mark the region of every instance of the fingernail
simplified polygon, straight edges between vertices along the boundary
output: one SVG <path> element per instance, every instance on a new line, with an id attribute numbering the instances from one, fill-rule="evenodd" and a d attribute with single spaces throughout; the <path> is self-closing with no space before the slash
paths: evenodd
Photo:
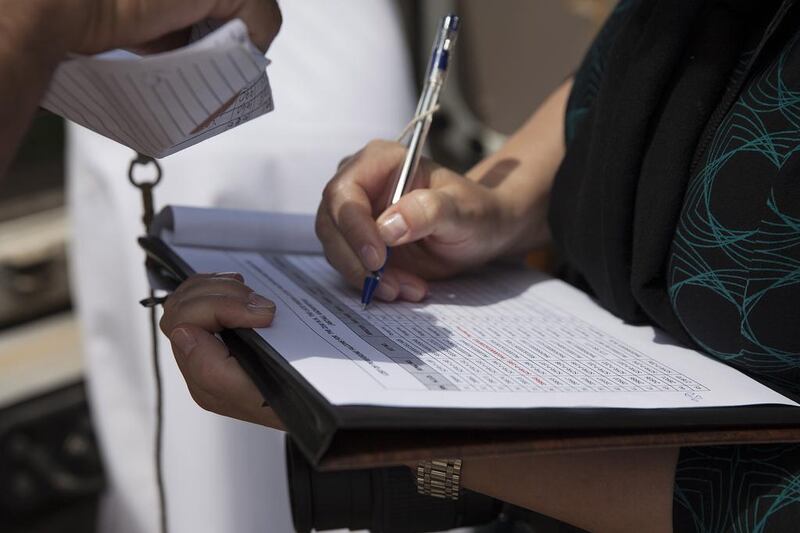
<path id="1" fill-rule="evenodd" d="M 268 314 L 272 313 L 276 310 L 276 306 L 273 302 L 262 296 L 254 292 L 251 292 L 248 297 L 248 303 L 247 305 L 248 309 L 256 313 L 263 314 Z"/>
<path id="2" fill-rule="evenodd" d="M 177 328 L 171 333 L 170 339 L 177 349 L 182 355 L 189 355 L 197 343 L 195 337 L 185 329 L 181 328 Z"/>
<path id="3" fill-rule="evenodd" d="M 373 246 L 368 244 L 362 247 L 360 252 L 362 261 L 365 267 L 369 270 L 376 270 L 381 267 L 380 260 L 377 249 Z"/>
<path id="4" fill-rule="evenodd" d="M 221 272 L 215 274 L 214 277 L 216 277 L 233 278 L 243 282 L 244 278 L 242 274 L 237 272 Z"/>
<path id="5" fill-rule="evenodd" d="M 426 293 L 425 289 L 419 286 L 411 284 L 400 284 L 400 293 L 403 299 L 411 301 L 416 302 L 420 301 L 425 298 Z"/>
<path id="6" fill-rule="evenodd" d="M 387 244 L 391 245 L 396 242 L 408 232 L 408 226 L 403 216 L 399 213 L 395 213 L 390 216 L 379 225 L 379 231 L 381 236 Z"/>

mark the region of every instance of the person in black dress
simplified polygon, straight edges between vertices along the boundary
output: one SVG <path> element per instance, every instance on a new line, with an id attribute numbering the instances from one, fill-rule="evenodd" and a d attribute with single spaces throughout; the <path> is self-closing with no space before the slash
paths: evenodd
<path id="1" fill-rule="evenodd" d="M 606 308 L 628 322 L 654 324 L 676 339 L 787 391 L 800 393 L 800 118 L 800 7 L 792 0 L 623 0 L 615 9 L 573 77 L 558 88 L 501 149 L 463 176 L 424 160 L 416 180 L 422 187 L 382 214 L 379 199 L 404 155 L 402 145 L 376 141 L 345 161 L 325 191 L 316 226 L 329 260 L 355 287 L 383 262 L 385 245 L 395 246 L 378 298 L 417 301 L 425 297 L 428 280 L 448 276 L 496 258 L 550 245 L 558 253 L 560 277 L 593 295 Z M 592 531 L 797 532 L 800 518 L 800 445 L 748 445 L 502 458 L 464 461 L 463 485 Z M 213 313 L 222 311 L 201 297 L 222 285 L 201 277 L 179 288 L 163 324 L 192 390 L 198 379 L 185 362 L 191 358 L 218 362 L 219 377 L 239 387 L 236 399 L 219 392 L 206 400 L 208 409 L 278 428 L 281 422 L 269 410 L 259 408 L 260 396 L 237 366 L 223 363 L 227 351 L 208 333 L 222 326 Z M 254 317 L 243 311 L 222 318 L 241 326 L 267 325 L 272 317 Z M 229 294 L 246 294 L 239 284 Z"/>

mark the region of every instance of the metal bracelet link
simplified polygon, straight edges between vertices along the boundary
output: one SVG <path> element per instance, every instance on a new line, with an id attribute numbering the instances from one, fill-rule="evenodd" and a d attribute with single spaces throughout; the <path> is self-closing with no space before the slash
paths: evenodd
<path id="1" fill-rule="evenodd" d="M 417 490 L 419 494 L 445 499 L 457 500 L 460 496 L 461 484 L 461 471 L 462 463 L 461 459 L 435 459 L 428 461 L 422 461 L 417 465 L 416 480 Z"/>

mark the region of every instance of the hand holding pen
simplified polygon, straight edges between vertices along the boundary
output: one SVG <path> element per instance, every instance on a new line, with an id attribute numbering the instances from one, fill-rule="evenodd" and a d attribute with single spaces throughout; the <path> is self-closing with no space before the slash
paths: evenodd
<path id="1" fill-rule="evenodd" d="M 457 16 L 451 14 L 444 17 L 441 22 L 439 31 L 434 42 L 426 74 L 425 82 L 414 118 L 410 124 L 413 128 L 403 163 L 397 175 L 389 201 L 389 206 L 397 204 L 402 196 L 411 188 L 431 123 L 433 114 L 438 107 L 439 97 L 447 75 L 450 58 L 456 42 L 459 20 Z M 361 303 L 364 310 L 369 305 L 384 273 L 385 264 L 365 278 L 362 289 Z M 400 137 L 405 137 L 405 131 Z"/>
<path id="2" fill-rule="evenodd" d="M 409 154 L 408 147 L 396 142 L 372 141 L 364 148 L 344 161 L 325 189 L 317 214 L 316 229 L 328 261 L 354 288 L 362 289 L 365 277 L 382 268 L 387 260 L 387 247 L 392 247 L 390 265 L 386 266 L 374 293 L 375 298 L 384 301 L 402 300 L 418 302 L 428 294 L 428 280 L 445 278 L 497 256 L 518 231 L 507 226 L 509 218 L 497 191 L 421 157 L 414 173 L 409 167 L 406 183 L 413 182 L 413 188 L 392 201 Z M 422 122 L 413 122 L 415 130 Z"/>

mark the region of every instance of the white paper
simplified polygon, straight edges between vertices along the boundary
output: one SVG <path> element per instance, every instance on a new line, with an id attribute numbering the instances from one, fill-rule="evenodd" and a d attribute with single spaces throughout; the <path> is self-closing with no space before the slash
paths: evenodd
<path id="1" fill-rule="evenodd" d="M 282 255 L 245 251 L 228 251 L 176 245 L 175 250 L 198 272 L 239 271 L 250 287 L 276 302 L 279 310 L 271 327 L 257 331 L 333 404 L 463 408 L 608 407 L 648 408 L 729 406 L 757 404 L 797 404 L 731 368 L 698 352 L 678 346 L 652 328 L 626 325 L 570 285 L 529 270 L 495 270 L 432 285 L 431 296 L 423 303 L 375 303 L 362 312 L 356 291 L 344 285 L 338 274 L 318 255 Z"/>
<path id="2" fill-rule="evenodd" d="M 241 20 L 234 20 L 217 29 L 205 27 L 194 33 L 201 39 L 181 49 L 151 56 L 140 56 L 124 51 L 115 51 L 91 57 L 79 56 L 68 59 L 58 66 L 42 104 L 47 109 L 146 155 L 161 158 L 198 143 L 268 112 L 273 109 L 272 95 L 265 69 L 268 62 L 260 51 L 250 42 L 246 26 Z"/>
<path id="3" fill-rule="evenodd" d="M 199 246 L 243 250 L 269 250 L 293 253 L 322 253 L 322 247 L 314 233 L 314 216 L 307 214 L 273 213 L 232 209 L 214 209 L 180 206 L 167 206 L 154 219 L 152 232 L 171 244 L 182 246 Z"/>

